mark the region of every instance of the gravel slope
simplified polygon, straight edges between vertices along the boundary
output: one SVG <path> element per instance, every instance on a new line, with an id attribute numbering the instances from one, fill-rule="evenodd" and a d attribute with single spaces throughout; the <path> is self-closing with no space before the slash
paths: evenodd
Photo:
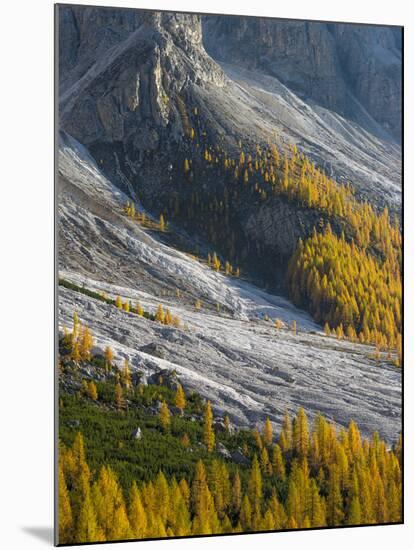
<path id="1" fill-rule="evenodd" d="M 246 282 L 217 274 L 204 264 L 168 246 L 123 216 L 120 208 L 126 199 L 102 174 L 85 149 L 67 135 L 62 137 L 59 161 L 59 268 L 62 277 L 90 288 L 140 301 L 148 310 L 154 311 L 159 303 L 163 303 L 182 319 L 185 328 L 166 327 L 125 312 L 76 292 L 59 287 L 59 324 L 70 326 L 74 309 L 92 330 L 98 347 L 113 345 L 118 362 L 128 356 L 132 367 L 149 373 L 160 368 L 175 368 L 186 386 L 192 387 L 211 400 L 216 413 L 228 412 L 235 424 L 252 426 L 268 417 L 279 427 L 285 407 L 292 411 L 303 405 L 312 418 L 319 410 L 339 425 L 346 425 L 352 417 L 366 436 L 376 430 L 389 442 L 393 442 L 401 428 L 401 372 L 390 365 L 377 365 L 368 357 L 372 348 L 325 337 L 307 314 L 296 309 L 285 299 L 265 292 Z M 271 318 L 280 317 L 286 324 L 295 319 L 300 329 L 297 335 L 287 329 L 277 330 L 262 318 L 266 312 Z M 150 355 L 139 349 L 150 343 L 158 344 L 165 359 Z M 194 308 L 194 298 L 202 298 L 204 305 L 200 312 Z M 223 305 L 223 313 L 219 315 L 213 310 L 216 301 Z M 181 289 L 181 298 L 175 298 L 176 288 Z"/>

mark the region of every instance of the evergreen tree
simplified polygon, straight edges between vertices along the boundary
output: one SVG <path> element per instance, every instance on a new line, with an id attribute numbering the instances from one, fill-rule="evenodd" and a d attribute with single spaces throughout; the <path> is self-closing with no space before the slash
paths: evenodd
<path id="1" fill-rule="evenodd" d="M 59 481 L 58 479 L 59 487 L 58 505 L 59 507 L 58 517 L 59 525 L 59 531 L 58 538 L 60 544 L 70 543 L 72 539 L 73 519 L 72 510 L 68 491 L 61 464 L 59 464 Z"/>
<path id="2" fill-rule="evenodd" d="M 162 401 L 159 413 L 159 418 L 162 426 L 165 431 L 169 429 L 171 422 L 171 416 L 167 403 L 164 401 Z"/>
<path id="3" fill-rule="evenodd" d="M 177 388 L 177 389 L 175 397 L 175 403 L 176 407 L 180 410 L 181 414 L 182 414 L 186 406 L 186 400 L 184 391 L 180 383 Z"/>
<path id="4" fill-rule="evenodd" d="M 110 346 L 106 346 L 104 351 L 105 365 L 105 369 L 108 373 L 112 368 L 112 364 L 114 356 L 112 349 Z"/>
<path id="5" fill-rule="evenodd" d="M 273 436 L 273 428 L 269 418 L 267 416 L 265 423 L 263 435 L 265 444 L 270 445 L 272 444 Z"/>
<path id="6" fill-rule="evenodd" d="M 215 446 L 215 436 L 213 426 L 213 415 L 210 401 L 207 401 L 204 417 L 204 423 L 203 440 L 207 448 L 208 452 L 212 452 Z"/>
<path id="7" fill-rule="evenodd" d="M 141 539 L 146 536 L 147 528 L 147 518 L 145 510 L 143 506 L 140 494 L 135 481 L 133 481 L 130 494 L 129 519 L 133 538 Z"/>

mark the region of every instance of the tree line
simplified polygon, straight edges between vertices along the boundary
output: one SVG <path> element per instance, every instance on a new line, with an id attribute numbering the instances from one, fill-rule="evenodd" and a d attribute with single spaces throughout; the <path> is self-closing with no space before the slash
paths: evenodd
<path id="1" fill-rule="evenodd" d="M 212 145 L 203 116 L 198 109 L 197 114 L 187 113 L 187 156 L 177 159 L 177 183 L 180 189 L 170 194 L 163 213 L 185 225 L 195 225 L 209 241 L 226 250 L 229 256 L 228 271 L 232 264 L 243 265 L 252 253 L 260 258 L 270 251 L 259 242 L 252 242 L 243 235 L 237 216 L 250 194 L 257 201 L 268 201 L 277 196 L 321 214 L 321 225 L 315 228 L 319 232 L 326 232 L 327 225 L 338 240 L 346 242 L 366 266 L 362 273 L 368 276 L 365 289 L 353 287 L 359 284 L 355 277 L 344 282 L 350 297 L 337 280 L 343 273 L 342 265 L 344 258 L 337 262 L 332 256 L 332 247 L 319 247 L 317 257 L 318 266 L 303 266 L 303 278 L 294 282 L 289 279 L 293 268 L 288 271 L 288 282 L 292 298 L 312 313 L 317 321 L 343 333 L 384 347 L 401 348 L 400 342 L 402 237 L 398 218 L 391 219 L 387 207 L 381 213 L 356 196 L 351 183 L 340 184 L 322 170 L 294 145 L 281 149 L 273 144 L 250 146 L 239 142 L 235 151 L 229 152 L 220 139 Z M 309 285 L 315 287 L 310 293 L 307 278 L 314 267 L 321 281 Z M 360 313 L 356 313 L 355 300 L 358 308 L 365 304 L 368 309 L 365 325 Z M 331 286 L 326 297 L 321 298 L 318 286 Z M 298 250 L 291 260 L 291 265 L 297 263 L 303 243 L 298 243 Z M 382 295 L 390 289 L 394 304 L 387 304 L 390 300 Z M 382 278 L 382 289 L 379 293 L 376 286 L 378 277 Z M 381 312 L 385 312 L 385 321 L 376 319 Z M 210 264 L 216 269 L 217 263 L 210 255 Z M 311 245 L 312 235 L 306 243 Z"/>

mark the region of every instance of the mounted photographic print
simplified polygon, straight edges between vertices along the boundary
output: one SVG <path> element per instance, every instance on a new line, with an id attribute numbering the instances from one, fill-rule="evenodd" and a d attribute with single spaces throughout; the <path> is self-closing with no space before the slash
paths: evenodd
<path id="1" fill-rule="evenodd" d="M 56 393 L 56 545 L 402 523 L 402 501 L 402 89 L 403 27 L 154 11 L 61 4 L 56 7 Z"/>

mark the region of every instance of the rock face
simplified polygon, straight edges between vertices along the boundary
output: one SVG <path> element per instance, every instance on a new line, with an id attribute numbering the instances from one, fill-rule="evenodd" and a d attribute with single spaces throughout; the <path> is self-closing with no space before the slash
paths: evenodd
<path id="1" fill-rule="evenodd" d="M 77 47 L 74 42 L 77 26 L 76 9 L 69 17 L 70 8 L 63 8 L 63 35 L 60 45 L 62 56 L 60 116 L 61 126 L 71 135 L 86 145 L 97 142 L 110 143 L 121 143 L 138 151 L 158 149 L 161 142 L 171 138 L 177 140 L 184 132 L 183 125 L 181 92 L 188 86 L 223 85 L 225 78 L 222 71 L 205 52 L 201 40 L 201 22 L 199 16 L 144 12 L 135 18 L 126 18 L 126 29 L 122 24 L 123 18 L 115 24 L 115 28 L 121 27 L 122 31 L 109 41 L 95 43 L 95 35 L 89 26 L 89 19 L 84 23 L 88 31 Z M 112 29 L 112 23 L 108 24 L 107 15 L 103 19 L 95 17 L 93 27 L 98 24 L 102 34 L 106 35 L 105 30 Z M 66 84 L 76 76 L 81 76 L 71 87 Z M 77 51 L 76 55 L 67 54 L 66 49 Z M 77 67 L 72 67 L 78 57 Z M 93 9 L 98 13 L 103 10 Z"/>
<path id="2" fill-rule="evenodd" d="M 159 345 L 155 343 L 151 343 L 139 348 L 142 350 L 141 351 L 159 358 L 165 359 L 166 357 L 166 353 L 164 349 Z"/>
<path id="3" fill-rule="evenodd" d="M 262 204 L 254 211 L 250 213 L 246 221 L 245 227 L 247 232 L 253 241 L 259 241 L 266 247 L 275 247 L 281 256 L 290 257 L 293 253 L 297 243 L 300 238 L 304 239 L 312 230 L 313 226 L 318 223 L 320 217 L 313 215 L 306 211 L 294 208 L 290 203 L 277 200 Z"/>
<path id="4" fill-rule="evenodd" d="M 275 76 L 302 97 L 309 98 L 364 126 L 368 124 L 364 110 L 388 133 L 399 142 L 401 138 L 401 43 L 402 37 L 400 28 L 306 22 L 259 18 L 246 18 L 218 16 L 203 16 L 204 42 L 207 50 L 215 59 L 238 64 L 250 69 L 258 69 L 266 74 Z"/>
<path id="5" fill-rule="evenodd" d="M 238 142 L 242 141 L 247 151 L 255 152 L 256 144 L 266 145 L 278 136 L 281 148 L 295 142 L 314 161 L 341 181 L 351 181 L 360 195 L 381 207 L 387 204 L 396 211 L 400 202 L 400 148 L 395 141 L 400 129 L 399 81 L 398 74 L 401 58 L 397 31 L 381 28 L 245 18 L 216 17 L 141 11 L 63 6 L 59 9 L 60 89 L 60 127 L 88 149 L 99 166 L 116 186 L 157 215 L 170 205 L 174 193 L 189 201 L 196 187 L 200 193 L 214 191 L 224 186 L 214 171 L 190 187 L 183 176 L 183 158 L 193 159 L 206 146 L 219 144 L 232 155 L 239 155 Z M 317 221 L 315 215 L 276 197 L 264 205 L 245 194 L 231 214 L 243 259 L 263 270 L 256 258 L 264 252 L 275 262 L 274 272 L 285 267 L 299 237 L 306 238 Z M 204 131 L 197 145 L 189 139 L 196 109 Z M 216 61 L 230 61 L 232 66 Z"/>
<path id="6" fill-rule="evenodd" d="M 149 381 L 154 379 L 176 385 L 175 371 L 186 392 L 193 390 L 212 403 L 216 429 L 225 429 L 223 415 L 229 415 L 235 426 L 262 426 L 268 416 L 276 429 L 281 427 L 286 409 L 293 412 L 303 405 L 312 420 L 318 412 L 346 427 L 351 419 L 357 422 L 364 437 L 377 430 L 391 445 L 401 428 L 401 370 L 370 358 L 374 350 L 368 346 L 323 336 L 321 330 L 311 318 L 280 296 L 266 292 L 244 280 L 227 277 L 204 264 L 164 243 L 164 235 L 153 235 L 120 213 L 126 197 L 106 178 L 85 148 L 66 136 L 61 142 L 59 158 L 59 259 L 60 277 L 76 285 L 114 298 L 118 295 L 132 303 L 140 302 L 146 311 L 155 312 L 160 302 L 182 320 L 183 328 L 160 325 L 65 287 L 59 286 L 59 321 L 61 329 L 72 326 L 74 311 L 78 311 L 82 324 L 91 328 L 97 348 L 102 349 L 109 345 L 114 353 L 114 361 L 121 369 L 125 358 L 129 361 L 132 376 L 137 372 Z M 67 366 L 61 388 L 73 394 L 79 390 L 79 377 L 93 378 L 102 368 L 80 371 L 79 364 L 72 361 L 73 382 L 67 387 Z M 283 328 L 277 331 L 272 323 L 262 320 L 265 315 L 282 320 L 284 328 L 297 320 L 298 334 Z M 147 343 L 156 344 L 165 350 L 165 360 L 141 350 Z M 192 299 L 177 300 L 175 293 L 165 295 L 164 291 L 175 286 Z M 232 458 L 240 463 L 249 459 L 239 450 Z M 194 306 L 195 297 L 202 298 L 203 306 L 199 312 Z M 158 415 L 156 406 L 146 409 L 146 414 Z M 216 303 L 221 303 L 221 313 L 216 310 Z M 165 338 L 167 330 L 175 336 Z"/>
<path id="7" fill-rule="evenodd" d="M 98 9 L 85 6 L 61 6 L 59 10 L 58 28 L 59 40 L 59 72 L 60 92 L 62 93 L 79 80 L 95 62 L 111 48 L 126 39 L 128 35 L 141 25 L 142 14 L 139 10 Z"/>

